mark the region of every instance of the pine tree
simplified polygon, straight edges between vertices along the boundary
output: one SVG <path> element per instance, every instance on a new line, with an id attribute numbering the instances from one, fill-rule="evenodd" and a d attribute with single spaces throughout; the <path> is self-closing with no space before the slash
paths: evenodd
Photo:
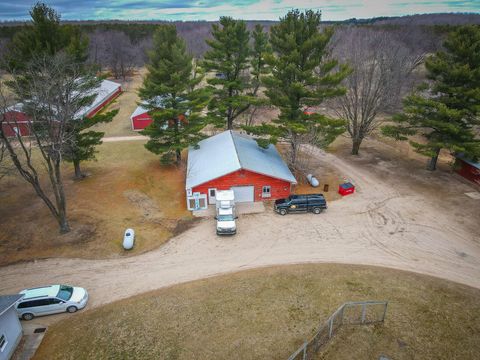
<path id="1" fill-rule="evenodd" d="M 266 33 L 261 25 L 257 24 L 252 32 L 252 38 L 253 42 L 250 59 L 250 74 L 251 78 L 250 82 L 251 84 L 247 94 L 251 95 L 250 105 L 246 117 L 245 125 L 249 126 L 253 124 L 256 112 L 261 106 L 268 105 L 269 100 L 262 96 L 257 96 L 262 84 L 262 78 L 268 74 L 269 74 L 270 70 L 266 62 L 266 58 L 271 52 L 271 46 L 270 46 L 268 33 Z"/>
<path id="2" fill-rule="evenodd" d="M 252 76 L 251 87 L 251 92 L 254 97 L 257 93 L 261 85 L 261 78 L 269 73 L 270 71 L 267 65 L 265 57 L 271 54 L 271 47 L 269 43 L 269 37 L 260 24 L 257 24 L 254 29 L 252 33 L 253 45 L 251 53 L 251 72 Z"/>
<path id="3" fill-rule="evenodd" d="M 453 153 L 462 153 L 466 156 L 475 159 L 480 156 L 480 141 L 475 134 L 475 127 L 480 124 L 479 116 L 480 112 L 480 26 L 469 25 L 461 27 L 451 32 L 448 36 L 444 44 L 445 51 L 439 52 L 426 61 L 427 76 L 430 82 L 421 86 L 404 100 L 404 112 L 393 117 L 395 124 L 382 127 L 382 133 L 398 140 L 408 140 L 417 152 L 430 158 L 426 169 L 435 170 L 440 150 L 445 149 Z M 420 142 L 410 137 L 419 134 L 425 140 Z"/>
<path id="4" fill-rule="evenodd" d="M 203 77 L 203 73 L 198 67 L 194 66 L 192 57 L 186 51 L 185 41 L 177 36 L 176 26 L 172 25 L 161 25 L 155 32 L 153 38 L 153 48 L 149 53 L 148 73 L 139 92 L 140 98 L 145 101 L 154 122 L 141 133 L 150 137 L 145 146 L 149 151 L 161 155 L 161 161 L 166 164 L 174 162 L 178 165 L 181 161 L 181 151 L 190 146 L 194 146 L 204 137 L 200 132 L 204 126 L 204 121 L 199 112 L 205 107 L 208 100 L 208 93 L 203 89 L 196 89 Z"/>
<path id="5" fill-rule="evenodd" d="M 327 53 L 327 46 L 334 31 L 330 29 L 319 32 L 320 18 L 320 12 L 308 11 L 302 14 L 297 10 L 292 10 L 279 23 L 271 28 L 270 42 L 273 50 L 273 55 L 268 56 L 266 60 L 272 72 L 271 76 L 264 77 L 264 83 L 267 89 L 266 94 L 271 104 L 280 109 L 280 116 L 271 123 L 265 123 L 259 126 L 249 126 L 243 127 L 249 132 L 259 136 L 257 142 L 264 147 L 281 139 L 290 143 L 290 166 L 295 167 L 300 145 L 307 143 L 325 146 L 331 142 L 344 131 L 344 121 L 332 119 L 320 114 L 305 114 L 304 107 L 318 105 L 326 99 L 344 94 L 345 90 L 339 83 L 348 75 L 349 69 L 345 66 L 339 65 L 336 60 L 325 60 Z"/>
<path id="6" fill-rule="evenodd" d="M 249 92 L 250 86 L 250 76 L 248 72 L 250 65 L 249 59 L 251 52 L 249 42 L 250 38 L 250 34 L 246 27 L 245 21 L 235 20 L 230 17 L 221 17 L 219 26 L 217 23 L 212 25 L 212 40 L 205 40 L 211 49 L 204 56 L 203 66 L 205 70 L 215 72 L 215 77 L 207 80 L 213 94 L 213 97 L 209 105 L 209 119 L 215 126 L 221 128 L 226 126 L 227 129 L 232 129 L 234 120 L 248 109 L 250 105 L 255 99 Z"/>
<path id="7" fill-rule="evenodd" d="M 85 177 L 81 169 L 80 165 L 82 161 L 95 160 L 95 154 L 97 153 L 96 146 L 103 144 L 102 139 L 104 135 L 104 132 L 94 131 L 93 130 L 87 131 L 85 130 L 97 124 L 102 123 L 111 122 L 118 113 L 119 109 L 108 112 L 96 114 L 96 115 L 90 118 L 85 116 L 69 123 L 71 140 L 66 147 L 64 155 L 64 159 L 69 162 L 74 163 L 75 179 L 81 179 Z M 91 102 L 90 98 L 87 102 Z"/>
<path id="8" fill-rule="evenodd" d="M 88 52 L 89 40 L 87 36 L 77 27 L 70 25 L 63 25 L 62 30 L 68 40 L 68 44 L 64 48 L 65 52 L 71 57 L 72 61 L 76 63 L 85 67 L 87 63 L 88 57 Z M 91 64 L 89 67 L 93 67 Z"/>
<path id="9" fill-rule="evenodd" d="M 14 36 L 9 46 L 8 52 L 6 55 L 6 65 L 9 70 L 16 70 L 24 68 L 33 58 L 41 56 L 52 56 L 67 47 L 70 41 L 67 33 L 63 31 L 60 21 L 60 15 L 52 8 L 41 2 L 37 2 L 30 11 L 32 22 L 26 26 Z"/>

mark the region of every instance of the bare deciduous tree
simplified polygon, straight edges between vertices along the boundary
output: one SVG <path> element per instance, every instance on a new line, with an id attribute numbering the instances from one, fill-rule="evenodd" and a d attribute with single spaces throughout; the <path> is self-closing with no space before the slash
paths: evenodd
<path id="1" fill-rule="evenodd" d="M 349 28 L 343 30 L 341 35 L 342 41 L 337 41 L 333 53 L 351 66 L 354 71 L 343 81 L 348 91 L 344 96 L 335 99 L 334 108 L 338 116 L 347 121 L 347 131 L 352 140 L 352 154 L 357 155 L 363 139 L 379 126 L 378 115 L 382 112 L 388 112 L 394 109 L 400 103 L 402 91 L 413 71 L 422 63 L 424 54 L 410 51 L 400 40 L 387 31 L 382 31 L 365 28 Z"/>
<path id="2" fill-rule="evenodd" d="M 13 136 L 8 136 L 6 131 L 0 130 L 0 139 L 13 165 L 21 176 L 31 185 L 58 222 L 61 234 L 70 231 L 67 215 L 66 199 L 62 177 L 61 165 L 65 149 L 69 147 L 74 140 L 72 123 L 78 113 L 88 101 L 85 97 L 85 90 L 91 87 L 90 82 L 95 80 L 80 76 L 77 66 L 71 63 L 65 55 L 59 54 L 52 58 L 39 58 L 33 61 L 22 74 L 12 74 L 12 80 L 7 82 L 7 87 L 15 96 L 15 101 L 23 104 L 22 108 L 28 117 L 28 127 L 30 134 L 28 138 L 21 135 L 18 131 L 12 131 Z M 1 115 L 0 113 L 1 129 L 9 127 L 13 130 L 19 125 L 7 115 L 5 83 L 0 83 Z"/>
<path id="3" fill-rule="evenodd" d="M 133 46 L 129 37 L 125 33 L 117 31 L 110 31 L 106 33 L 106 41 L 107 65 L 111 71 L 116 80 L 121 77 L 124 81 L 129 73 L 130 74 L 135 65 L 135 61 L 138 56 L 137 53 L 137 48 Z"/>
<path id="4" fill-rule="evenodd" d="M 11 162 L 8 161 L 8 155 L 5 142 L 0 138 L 0 180 L 4 177 L 12 172 L 12 169 Z"/>
<path id="5" fill-rule="evenodd" d="M 89 61 L 98 66 L 100 70 L 106 69 L 110 70 L 115 79 L 123 78 L 125 80 L 126 76 L 130 74 L 134 66 L 142 66 L 145 62 L 145 48 L 151 46 L 151 38 L 144 39 L 135 44 L 133 44 L 128 36 L 124 32 L 111 30 L 103 30 L 97 29 L 89 35 Z"/>

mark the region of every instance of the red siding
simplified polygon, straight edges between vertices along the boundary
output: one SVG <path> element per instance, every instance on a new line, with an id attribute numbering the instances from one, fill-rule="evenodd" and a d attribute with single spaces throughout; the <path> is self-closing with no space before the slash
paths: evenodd
<path id="1" fill-rule="evenodd" d="M 97 106 L 97 107 L 90 111 L 87 115 L 88 118 L 92 117 L 97 113 L 109 103 L 118 96 L 122 91 L 121 87 L 119 87 L 112 95 L 103 102 Z"/>
<path id="2" fill-rule="evenodd" d="M 238 171 L 228 174 L 195 187 L 191 190 L 194 192 L 198 192 L 208 195 L 208 188 L 215 188 L 218 190 L 227 190 L 234 186 L 254 186 L 254 191 L 255 201 L 284 198 L 290 196 L 291 184 L 287 181 L 282 180 L 245 170 L 238 170 Z M 262 198 L 262 186 L 271 186 L 271 198 Z"/>
<path id="3" fill-rule="evenodd" d="M 4 122 L 2 122 L 2 131 L 8 136 L 15 136 L 14 127 L 18 128 L 20 135 L 25 136 L 30 135 L 29 120 L 28 116 L 25 113 L 17 111 L 9 111 L 5 113 Z"/>
<path id="4" fill-rule="evenodd" d="M 152 123 L 153 121 L 152 117 L 146 112 L 142 114 L 140 114 L 132 118 L 132 127 L 135 131 L 144 129 Z M 183 115 L 179 115 L 179 119 L 183 122 L 186 122 L 186 119 Z M 173 126 L 173 122 L 169 122 L 169 126 Z"/>
<path id="5" fill-rule="evenodd" d="M 153 122 L 153 120 L 149 115 L 148 113 L 144 113 L 136 116 L 132 118 L 132 126 L 133 130 L 142 130 L 144 129 Z"/>
<path id="6" fill-rule="evenodd" d="M 460 167 L 456 170 L 458 174 L 475 183 L 480 185 L 480 170 L 464 161 L 460 159 L 456 159 L 459 166 Z"/>

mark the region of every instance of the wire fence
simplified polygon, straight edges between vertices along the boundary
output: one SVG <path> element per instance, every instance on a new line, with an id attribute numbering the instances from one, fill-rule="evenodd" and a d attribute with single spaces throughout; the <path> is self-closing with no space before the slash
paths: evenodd
<path id="1" fill-rule="evenodd" d="M 313 337 L 309 341 L 305 341 L 303 345 L 288 358 L 288 360 L 307 360 L 314 359 L 315 354 L 317 354 L 321 347 L 325 345 L 338 331 L 342 325 L 359 325 L 379 323 L 385 320 L 388 303 L 387 301 L 364 301 L 362 302 L 348 302 L 343 304 L 330 316 L 328 320 L 321 325 Z"/>

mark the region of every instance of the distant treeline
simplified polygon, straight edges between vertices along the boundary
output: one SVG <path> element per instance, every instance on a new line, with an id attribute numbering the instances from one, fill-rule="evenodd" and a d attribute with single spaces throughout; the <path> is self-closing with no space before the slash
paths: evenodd
<path id="1" fill-rule="evenodd" d="M 62 23 L 81 29 L 89 38 L 89 62 L 98 65 L 101 70 L 109 70 L 115 78 L 125 77 L 133 67 L 144 65 L 147 59 L 146 53 L 152 46 L 152 34 L 159 24 L 168 23 L 165 21 L 66 21 Z M 391 33 L 392 38 L 398 39 L 411 51 L 415 53 L 430 53 L 438 50 L 442 39 L 447 32 L 457 25 L 469 23 L 480 23 L 480 14 L 429 14 L 393 18 L 383 17 L 368 19 L 351 19 L 340 22 L 323 22 L 322 26 L 336 26 L 338 35 L 334 39 L 337 44 L 341 44 L 350 33 L 341 30 L 354 27 L 370 28 L 375 31 Z M 188 51 L 198 58 L 202 57 L 209 47 L 204 40 L 211 38 L 211 25 L 216 22 L 199 21 L 173 22 L 176 26 L 179 35 L 185 39 Z M 0 59 L 8 49 L 8 43 L 16 33 L 29 23 L 23 22 L 6 22 L 0 25 Z M 267 32 L 271 26 L 277 23 L 276 21 L 247 21 L 247 28 L 252 31 L 256 24 L 261 24 Z"/>
<path id="2" fill-rule="evenodd" d="M 378 17 L 366 19 L 359 19 L 353 18 L 342 21 L 324 21 L 323 24 L 328 25 L 364 25 L 387 26 L 433 26 L 440 32 L 445 32 L 453 26 L 468 24 L 480 24 L 480 14 L 467 13 L 463 14 L 459 13 L 444 13 L 440 14 L 421 14 L 408 16 L 394 17 Z M 77 26 L 88 33 L 98 30 L 103 31 L 120 31 L 124 33 L 134 42 L 144 39 L 151 36 L 157 25 L 167 23 L 173 23 L 168 21 L 148 21 L 90 20 L 88 21 L 64 21 L 65 24 Z M 178 32 L 185 37 L 192 32 L 197 33 L 200 35 L 208 31 L 214 22 L 208 21 L 174 21 Z M 10 39 L 14 34 L 27 24 L 26 22 L 17 22 L 13 21 L 0 23 L 0 38 Z M 276 23 L 276 21 L 247 21 L 248 28 L 252 29 L 256 24 L 260 24 L 267 28 Z"/>

